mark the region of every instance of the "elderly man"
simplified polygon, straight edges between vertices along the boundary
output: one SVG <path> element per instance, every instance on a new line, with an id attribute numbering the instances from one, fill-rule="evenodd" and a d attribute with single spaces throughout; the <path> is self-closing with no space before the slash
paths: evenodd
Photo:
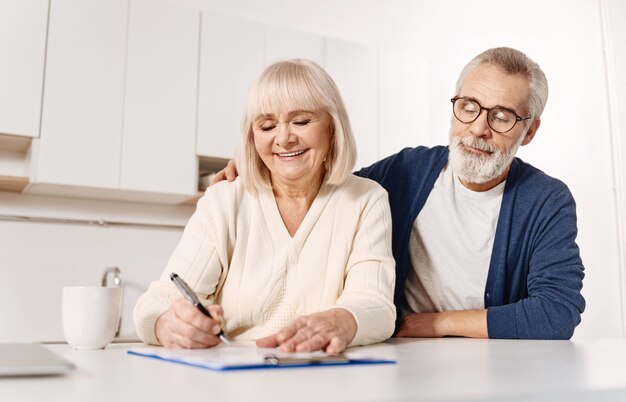
<path id="1" fill-rule="evenodd" d="M 393 251 L 396 262 L 395 302 L 399 313 L 396 336 L 413 337 L 465 336 L 486 338 L 567 339 L 571 337 L 585 307 L 581 292 L 584 269 L 575 240 L 577 234 L 575 202 L 566 185 L 515 157 L 518 148 L 531 142 L 538 130 L 548 94 L 547 80 L 539 66 L 520 51 L 509 48 L 494 48 L 486 51 L 470 61 L 460 74 L 452 104 L 452 114 L 449 146 L 407 148 L 356 173 L 376 181 L 388 191 L 393 221 Z M 234 164 L 230 165 L 215 178 L 234 180 Z"/>
<path id="2" fill-rule="evenodd" d="M 570 339 L 586 304 L 580 292 L 584 271 L 575 239 L 577 234 L 575 202 L 566 185 L 515 157 L 518 148 L 531 142 L 536 134 L 548 94 L 547 80 L 538 65 L 521 52 L 508 48 L 493 48 L 477 56 L 463 69 L 457 82 L 456 95 L 451 99 L 453 111 L 449 147 L 408 148 L 356 173 L 380 183 L 389 193 L 393 222 L 393 245 L 397 266 L 396 302 L 401 314 L 397 336 L 408 337 L 458 336 L 500 338 Z"/>

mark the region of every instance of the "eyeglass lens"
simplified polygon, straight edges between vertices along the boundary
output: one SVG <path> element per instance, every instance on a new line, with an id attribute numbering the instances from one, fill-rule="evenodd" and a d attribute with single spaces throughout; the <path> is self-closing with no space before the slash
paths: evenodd
<path id="1" fill-rule="evenodd" d="M 497 107 L 490 109 L 482 108 L 478 102 L 471 99 L 459 98 L 454 101 L 453 110 L 455 117 L 460 121 L 464 123 L 470 123 L 476 120 L 479 116 L 482 109 L 488 110 L 487 118 L 487 122 L 490 128 L 499 133 L 504 133 L 510 131 L 515 125 L 517 121 L 515 113 L 506 109 Z"/>

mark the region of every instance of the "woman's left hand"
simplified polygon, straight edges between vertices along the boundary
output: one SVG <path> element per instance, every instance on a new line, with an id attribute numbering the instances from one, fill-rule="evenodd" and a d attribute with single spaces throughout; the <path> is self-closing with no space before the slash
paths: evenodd
<path id="1" fill-rule="evenodd" d="M 277 333 L 255 341 L 258 347 L 279 347 L 282 352 L 310 352 L 318 350 L 323 350 L 328 353 L 339 353 L 343 351 L 356 335 L 357 324 L 352 314 L 347 310 L 340 308 L 336 308 L 300 317 L 290 323 Z"/>

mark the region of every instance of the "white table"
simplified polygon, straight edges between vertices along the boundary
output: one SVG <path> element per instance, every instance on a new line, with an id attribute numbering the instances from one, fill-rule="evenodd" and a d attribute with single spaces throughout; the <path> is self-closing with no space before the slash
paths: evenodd
<path id="1" fill-rule="evenodd" d="M 48 345 L 50 349 L 72 361 L 78 367 L 72 374 L 56 377 L 0 379 L 0 402 L 44 401 L 148 401 L 152 402 L 169 401 L 183 402 L 208 401 L 483 401 L 626 401 L 626 340 L 546 341 L 479 340 L 455 338 L 442 339 L 394 339 L 382 344 L 367 347 L 368 354 L 396 359 L 396 365 L 349 366 L 215 372 L 126 354 L 127 349 L 138 345 L 114 344 L 100 351 L 76 351 L 65 345 Z"/>

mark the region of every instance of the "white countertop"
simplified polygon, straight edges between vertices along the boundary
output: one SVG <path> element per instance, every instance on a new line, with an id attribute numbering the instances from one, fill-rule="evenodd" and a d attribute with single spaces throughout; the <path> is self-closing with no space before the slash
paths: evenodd
<path id="1" fill-rule="evenodd" d="M 395 339 L 365 348 L 368 354 L 398 360 L 395 365 L 321 367 L 221 372 L 200 369 L 126 354 L 127 349 L 138 344 L 111 344 L 105 350 L 77 351 L 66 345 L 47 345 L 51 349 L 74 363 L 78 368 L 68 375 L 55 377 L 0 378 L 0 400 L 4 402 L 45 401 L 151 401 L 346 401 L 551 401 L 626 401 L 626 339 L 576 341 L 526 341 L 447 338 L 443 339 Z"/>

